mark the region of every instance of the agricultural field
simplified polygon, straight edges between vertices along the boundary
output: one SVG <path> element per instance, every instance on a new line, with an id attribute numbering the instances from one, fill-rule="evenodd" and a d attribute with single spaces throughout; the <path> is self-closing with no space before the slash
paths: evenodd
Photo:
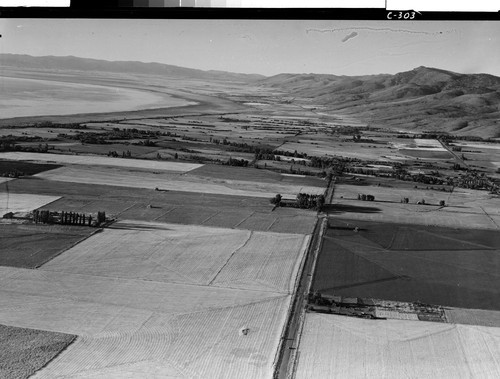
<path id="1" fill-rule="evenodd" d="M 74 226 L 19 224 L 21 223 L 7 224 L 5 223 L 0 225 L 2 232 L 0 248 L 0 266 L 5 266 L 25 268 L 37 268 L 57 255 L 89 236 L 96 229 L 78 227 Z"/>
<path id="2" fill-rule="evenodd" d="M 0 352 L 0 376 L 5 379 L 15 379 L 28 378 L 48 363 L 54 358 L 74 340 L 76 336 L 68 334 L 59 333 L 0 325 L 0 334 L 2 341 L 2 349 Z"/>
<path id="3" fill-rule="evenodd" d="M 58 200 L 61 196 L 53 196 L 39 195 L 34 193 L 32 194 L 15 193 L 8 191 L 10 192 L 0 192 L 0 215 L 4 216 L 3 215 L 9 212 L 15 213 L 22 212 L 29 212 L 40 207 Z"/>
<path id="4" fill-rule="evenodd" d="M 291 275 L 295 273 L 294 267 L 308 240 L 301 234 L 270 233 L 241 230 L 180 225 L 172 224 L 121 221 L 112 228 L 99 233 L 75 246 L 43 266 L 44 270 L 87 275 L 148 280 L 158 282 L 171 282 L 218 287 L 266 289 L 286 293 L 290 292 Z M 140 270 L 133 269 L 140 266 Z"/>
<path id="5" fill-rule="evenodd" d="M 453 141 L 450 145 L 451 148 L 457 147 L 461 149 L 455 153 L 465 156 L 466 159 L 465 163 L 470 167 L 483 171 L 490 172 L 493 177 L 500 180 L 500 144 L 495 143 L 460 141 Z"/>
<path id="6" fill-rule="evenodd" d="M 7 174 L 12 172 L 21 175 L 33 175 L 45 171 L 50 170 L 61 167 L 60 165 L 48 164 L 38 164 L 24 161 L 0 160 L 0 174 L 5 173 Z M 0 177 L 0 181 L 4 178 Z"/>
<path id="7" fill-rule="evenodd" d="M 498 360 L 500 353 L 500 328 L 464 325 L 454 325 L 429 322 L 398 320 L 367 320 L 350 317 L 312 313 L 307 313 L 296 364 L 296 378 L 334 378 L 338 377 L 361 378 L 373 377 L 394 378 L 494 378 L 500 376 L 500 364 Z"/>
<path id="8" fill-rule="evenodd" d="M 432 225 L 456 228 L 475 229 L 481 228 L 495 230 L 500 229 L 500 211 L 497 205 L 499 196 L 490 194 L 486 191 L 458 188 L 437 185 L 431 186 L 420 183 L 408 182 L 399 182 L 382 178 L 365 178 L 355 184 L 339 184 L 335 186 L 333 204 L 328 206 L 325 210 L 331 216 L 363 221 L 384 222 L 394 222 L 406 224 Z M 374 201 L 363 201 L 357 200 L 358 194 L 370 194 L 376 197 Z M 409 198 L 409 203 L 400 203 L 405 198 Z M 445 207 L 440 206 L 440 201 L 445 201 Z M 416 204 L 424 200 L 426 204 Z"/>
<path id="9" fill-rule="evenodd" d="M 348 109 L 359 97 L 341 93 L 342 107 L 335 103 L 336 96 L 354 84 L 355 92 L 365 90 L 354 82 L 330 93 L 333 78 L 303 79 L 300 75 L 275 79 L 229 73 L 193 71 L 177 67 L 148 74 L 156 65 L 138 71 L 136 62 L 132 71 L 112 72 L 8 68 L 1 75 L 10 75 L 7 117 L 14 117 L 16 101 L 19 113 L 15 119 L 0 119 L 0 172 L 17 178 L 0 178 L 0 211 L 21 214 L 35 209 L 87 213 L 104 211 L 111 222 L 102 229 L 28 224 L 18 219 L 1 221 L 2 241 L 0 248 L 0 323 L 77 336 L 76 341 L 36 374 L 34 378 L 124 378 L 147 377 L 190 378 L 271 378 L 276 372 L 282 341 L 292 340 L 285 327 L 301 319 L 299 307 L 290 312 L 295 289 L 313 274 L 313 290 L 344 296 L 442 304 L 447 324 L 413 321 L 420 317 L 382 309 L 377 316 L 409 320 L 372 321 L 307 313 L 296 365 L 297 377 L 423 377 L 500 376 L 498 364 L 500 313 L 499 285 L 500 211 L 494 186 L 482 180 L 498 174 L 500 151 L 495 144 L 447 139 L 411 118 L 395 114 L 373 122 L 364 103 Z M 289 201 L 276 208 L 270 200 L 280 193 L 284 200 L 294 200 L 299 193 L 324 194 L 328 182 L 334 182 L 333 201 L 324 206 L 319 216 L 330 220 L 315 271 L 298 278 L 318 217 L 318 211 L 293 208 Z M 401 110 L 407 99 L 384 102 Z M 358 194 L 373 195 L 375 201 L 361 201 Z M 21 93 L 32 84 L 33 90 L 25 100 Z M 415 126 L 415 133 L 401 131 Z M 395 129 L 393 117 L 401 118 Z"/>
<path id="10" fill-rule="evenodd" d="M 311 234 L 316 220 L 316 213 L 309 210 L 281 207 L 274 209 L 268 198 L 260 197 L 230 196 L 217 194 L 171 191 L 156 191 L 152 189 L 117 187 L 93 184 L 49 181 L 34 177 L 17 179 L 9 182 L 10 196 L 26 197 L 35 192 L 51 198 L 58 193 L 59 199 L 39 208 L 45 210 L 89 213 L 105 211 L 108 216 L 120 220 L 136 220 L 208 226 L 284 233 Z"/>
<path id="11" fill-rule="evenodd" d="M 111 228 L 90 237 L 36 270 L 0 267 L 0 319 L 7 324 L 78 335 L 76 341 L 45 368 L 36 374 L 35 378 L 50 378 L 60 376 L 122 378 L 140 373 L 144 376 L 175 377 L 271 377 L 279 341 L 291 298 L 291 293 L 309 237 L 302 234 L 272 233 L 198 226 L 130 221 L 120 221 Z M 245 336 L 240 333 L 243 327 L 249 330 Z"/>
<path id="12" fill-rule="evenodd" d="M 295 198 L 298 193 L 322 194 L 326 188 L 317 186 L 304 186 L 288 183 L 282 183 L 256 182 L 247 180 L 213 179 L 207 176 L 185 176 L 164 174 L 155 172 L 126 171 L 118 169 L 106 168 L 76 167 L 72 166 L 61 168 L 35 175 L 39 178 L 47 180 L 77 183 L 93 183 L 103 185 L 153 189 L 157 188 L 164 191 L 175 191 L 239 196 L 271 198 L 278 193 L 282 194 L 284 198 Z"/>
<path id="13" fill-rule="evenodd" d="M 499 310 L 500 296 L 497 290 L 500 284 L 497 274 L 500 268 L 499 252 L 500 248 L 500 237 L 497 231 L 474 229 L 443 228 L 434 226 L 404 225 L 393 223 L 374 223 L 369 221 L 337 219 L 329 219 L 329 225 L 318 261 L 313 283 L 313 289 L 326 294 L 413 302 L 418 301 L 431 304 L 462 308 Z M 356 226 L 358 231 L 353 230 Z"/>
<path id="14" fill-rule="evenodd" d="M 393 147 L 397 148 L 400 154 L 401 154 L 415 158 L 432 159 L 453 159 L 453 155 L 447 151 L 438 140 L 432 139 L 427 139 L 413 138 L 408 140 L 408 142 L 392 142 Z"/>
<path id="15" fill-rule="evenodd" d="M 0 153 L 0 159 L 5 159 L 23 161 L 31 161 L 54 162 L 62 164 L 101 166 L 111 166 L 132 169 L 143 169 L 178 172 L 186 172 L 202 166 L 197 164 L 174 162 L 151 161 L 132 159 L 112 158 L 99 156 L 71 155 L 43 153 L 8 152 L 6 153 Z"/>

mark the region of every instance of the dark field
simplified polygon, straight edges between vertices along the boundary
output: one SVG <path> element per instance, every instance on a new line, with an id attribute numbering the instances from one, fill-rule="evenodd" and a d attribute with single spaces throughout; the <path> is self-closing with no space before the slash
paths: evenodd
<path id="1" fill-rule="evenodd" d="M 0 160 L 0 174 L 14 171 L 23 173 L 23 175 L 34 175 L 46 171 L 57 168 L 62 167 L 61 165 L 49 164 L 39 164 L 27 162 L 16 161 L 4 160 Z"/>
<path id="2" fill-rule="evenodd" d="M 4 224 L 1 226 L 2 234 L 0 240 L 0 266 L 6 266 L 24 268 L 35 268 L 45 263 L 80 240 L 88 236 L 97 229 L 84 227 L 52 225 L 53 226 L 45 225 Z"/>
<path id="3" fill-rule="evenodd" d="M 398 151 L 402 154 L 418 158 L 435 159 L 451 159 L 454 157 L 447 151 L 436 151 L 426 150 L 406 149 L 401 149 Z"/>
<path id="4" fill-rule="evenodd" d="M 43 367 L 56 356 L 74 340 L 74 335 L 22 328 L 0 325 L 0 377 L 4 379 L 16 379 L 27 378 Z"/>
<path id="5" fill-rule="evenodd" d="M 463 308 L 500 310 L 500 244 L 500 235 L 497 231 L 477 230 L 464 230 L 436 227 L 340 220 L 331 220 L 317 264 L 313 285 L 314 289 L 328 294 L 402 301 L 420 301 L 425 303 Z M 354 226 L 359 228 L 358 232 L 353 231 Z"/>
<path id="6" fill-rule="evenodd" d="M 273 211 L 273 205 L 265 198 L 207 194 L 171 191 L 159 191 L 144 189 L 49 181 L 36 178 L 23 178 L 9 182 L 9 188 L 11 192 L 62 196 L 63 197 L 41 208 L 58 211 L 70 211 L 91 213 L 104 210 L 109 216 L 115 217 L 120 220 L 135 220 L 211 226 L 275 232 L 307 234 L 311 233 L 315 223 L 316 215 L 314 211 L 291 208 L 278 208 Z"/>

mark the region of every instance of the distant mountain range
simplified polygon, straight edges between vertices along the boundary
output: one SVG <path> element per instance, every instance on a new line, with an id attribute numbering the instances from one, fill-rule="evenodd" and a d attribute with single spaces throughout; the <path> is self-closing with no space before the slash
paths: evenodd
<path id="1" fill-rule="evenodd" d="M 135 61 L 110 61 L 70 56 L 63 57 L 57 56 L 47 56 L 37 57 L 28 55 L 10 54 L 0 54 L 0 66 L 18 68 L 40 70 L 60 70 L 104 72 L 155 75 L 159 75 L 178 78 L 187 78 L 213 80 L 253 81 L 265 78 L 265 76 L 256 74 L 243 74 L 213 70 L 207 71 L 159 63 L 147 63 Z"/>
<path id="2" fill-rule="evenodd" d="M 393 75 L 387 74 L 360 76 L 342 76 L 319 74 L 281 74 L 269 77 L 255 74 L 243 74 L 220 71 L 205 71 L 164 64 L 126 61 L 110 61 L 73 57 L 59 57 L 53 56 L 37 57 L 13 54 L 0 54 L 0 66 L 20 69 L 126 73 L 208 80 L 222 80 L 252 83 L 284 92 L 291 97 L 308 98 L 323 108 L 323 112 L 329 111 L 353 116 L 373 126 L 412 131 L 432 131 L 447 132 L 459 135 L 476 135 L 484 138 L 493 137 L 500 137 L 500 78 L 492 75 L 484 74 L 461 74 L 436 68 L 420 67 Z"/>
<path id="3" fill-rule="evenodd" d="M 434 68 L 420 67 L 393 75 L 385 74 L 365 76 L 345 76 L 306 74 L 282 74 L 260 80 L 261 85 L 286 91 L 291 97 L 303 97 L 313 99 L 313 103 L 319 104 L 331 111 L 355 116 L 373 126 L 393 128 L 405 130 L 450 132 L 459 135 L 476 135 L 482 137 L 500 137 L 500 77 L 484 74 L 461 74 Z"/>

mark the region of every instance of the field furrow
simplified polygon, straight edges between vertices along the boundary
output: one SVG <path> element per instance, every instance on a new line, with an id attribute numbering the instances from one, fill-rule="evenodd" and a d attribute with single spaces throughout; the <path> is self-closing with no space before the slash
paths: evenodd
<path id="1" fill-rule="evenodd" d="M 307 238 L 302 235 L 297 235 L 272 233 L 254 232 L 253 237 L 228 263 L 220 273 L 214 282 L 214 286 L 225 286 L 239 288 L 251 288 L 284 292 L 290 291 L 291 276 L 295 273 L 294 268 L 300 256 L 304 251 Z"/>
<path id="2" fill-rule="evenodd" d="M 454 325 L 414 321 L 393 320 L 375 321 L 340 316 L 309 313 L 306 317 L 304 332 L 302 336 L 297 371 L 297 378 L 325 377 L 337 377 L 364 378 L 370 377 L 399 378 L 403 377 L 422 378 L 467 378 L 471 377 L 494 378 L 500 374 L 499 358 L 500 354 L 500 329 L 476 326 Z"/>

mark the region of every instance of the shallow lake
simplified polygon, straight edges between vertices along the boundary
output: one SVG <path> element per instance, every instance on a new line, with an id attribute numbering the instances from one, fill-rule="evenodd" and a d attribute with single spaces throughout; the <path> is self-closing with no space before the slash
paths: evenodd
<path id="1" fill-rule="evenodd" d="M 101 113 L 185 106 L 196 104 L 186 100 L 172 97 L 167 94 L 149 92 L 135 89 L 78 83 L 61 82 L 50 80 L 26 79 L 6 77 L 0 77 L 0 118 L 5 118 L 50 115 L 63 115 L 87 113 Z"/>

